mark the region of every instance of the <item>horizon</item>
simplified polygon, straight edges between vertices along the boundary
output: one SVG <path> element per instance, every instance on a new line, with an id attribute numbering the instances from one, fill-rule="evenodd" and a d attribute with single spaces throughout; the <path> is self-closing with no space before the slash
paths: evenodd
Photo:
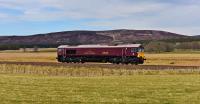
<path id="1" fill-rule="evenodd" d="M 23 36 L 47 33 L 67 31 L 82 30 L 96 31 L 113 30 L 119 29 L 138 30 L 154 30 L 165 31 L 185 35 L 191 36 L 200 35 L 200 24 L 199 20 L 200 16 L 198 13 L 200 10 L 200 0 L 191 0 L 187 1 L 183 0 L 170 0 L 166 1 L 160 0 L 140 0 L 142 1 L 133 0 L 71 0 L 62 1 L 56 0 L 20 0 L 22 1 L 14 0 L 0 0 L 0 36 Z"/>
<path id="2" fill-rule="evenodd" d="M 1 35 L 0 33 L 0 37 L 3 36 L 30 36 L 35 35 L 46 34 L 53 33 L 66 32 L 70 32 L 73 31 L 71 32 L 78 31 L 111 31 L 115 30 L 113 31 L 118 30 L 128 30 L 132 31 L 137 30 L 135 31 L 142 30 L 144 29 L 107 29 L 109 30 L 106 29 L 104 30 L 76 30 L 62 31 L 56 31 L 52 32 L 40 33 L 32 34 L 18 35 Z M 169 31 L 159 30 L 147 30 L 149 29 L 143 31 L 162 31 L 166 32 L 173 33 L 180 35 L 189 36 L 200 36 L 198 35 L 186 35 L 173 32 Z"/>

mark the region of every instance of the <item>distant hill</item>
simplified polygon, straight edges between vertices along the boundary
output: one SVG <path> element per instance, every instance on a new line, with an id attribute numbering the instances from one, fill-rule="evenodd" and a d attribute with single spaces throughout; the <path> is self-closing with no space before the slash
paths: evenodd
<path id="1" fill-rule="evenodd" d="M 0 39 L 0 45 L 4 44 L 23 45 L 50 45 L 69 44 L 108 44 L 114 41 L 118 41 L 122 42 L 129 43 L 137 41 L 154 40 L 161 40 L 180 39 L 184 39 L 191 38 L 191 37 L 169 32 L 164 31 L 148 30 L 127 30 L 123 29 L 122 30 L 118 30 L 98 31 L 68 31 L 49 33 L 43 34 L 39 34 L 27 36 L 1 36 Z"/>
<path id="2" fill-rule="evenodd" d="M 198 36 L 194 36 L 200 38 L 200 35 L 196 35 Z"/>

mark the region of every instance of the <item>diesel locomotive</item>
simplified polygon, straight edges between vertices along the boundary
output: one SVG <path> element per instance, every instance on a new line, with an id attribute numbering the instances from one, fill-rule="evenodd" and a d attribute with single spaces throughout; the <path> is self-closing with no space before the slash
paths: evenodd
<path id="1" fill-rule="evenodd" d="M 95 62 L 100 62 L 118 64 L 135 64 L 135 65 L 139 64 L 143 64 L 145 59 L 144 52 L 144 47 L 140 44 L 128 44 L 126 45 L 118 45 L 114 46 L 106 45 L 82 45 L 74 46 L 62 45 L 58 47 L 57 52 L 57 58 L 58 62 L 75 63 Z"/>

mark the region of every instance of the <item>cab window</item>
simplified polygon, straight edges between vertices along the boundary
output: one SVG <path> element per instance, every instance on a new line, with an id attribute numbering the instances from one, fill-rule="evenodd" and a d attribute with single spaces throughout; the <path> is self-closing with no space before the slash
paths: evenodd
<path id="1" fill-rule="evenodd" d="M 144 48 L 142 47 L 138 48 L 133 48 L 132 47 L 131 52 L 144 52 Z"/>
<path id="2" fill-rule="evenodd" d="M 144 48 L 143 47 L 139 47 L 141 48 L 138 48 L 138 52 L 144 52 Z"/>
<path id="3" fill-rule="evenodd" d="M 131 52 L 138 52 L 138 48 L 133 48 L 132 47 Z"/>

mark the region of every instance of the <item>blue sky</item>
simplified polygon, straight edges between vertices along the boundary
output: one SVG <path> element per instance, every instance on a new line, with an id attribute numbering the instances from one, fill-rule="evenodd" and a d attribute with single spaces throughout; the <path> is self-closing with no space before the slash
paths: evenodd
<path id="1" fill-rule="evenodd" d="M 99 30 L 122 29 L 136 29 L 161 30 L 173 32 L 182 34 L 187 35 L 200 35 L 200 0 L 0 0 L 0 35 L 30 35 L 40 33 L 44 33 L 61 31 L 80 30 Z"/>

